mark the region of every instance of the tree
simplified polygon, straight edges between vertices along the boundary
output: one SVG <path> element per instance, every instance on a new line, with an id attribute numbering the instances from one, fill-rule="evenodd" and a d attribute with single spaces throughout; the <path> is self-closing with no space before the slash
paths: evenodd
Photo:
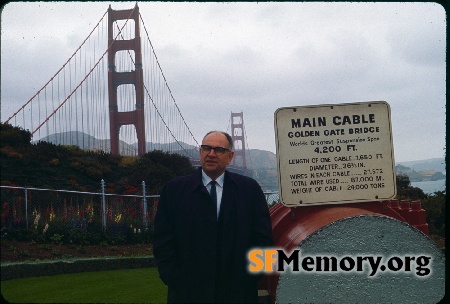
<path id="1" fill-rule="evenodd" d="M 411 200 L 423 199 L 427 198 L 427 196 L 423 191 L 422 189 L 416 187 L 412 187 L 411 184 L 410 180 L 408 176 L 404 174 L 401 174 L 396 176 L 397 193 L 397 199 L 413 199 Z"/>
<path id="2" fill-rule="evenodd" d="M 412 187 L 408 176 L 404 175 L 397 175 L 397 199 L 420 200 L 422 207 L 426 212 L 426 220 L 429 227 L 430 235 L 436 235 L 440 237 L 445 237 L 445 206 L 446 196 L 445 191 L 440 191 L 436 192 L 432 195 L 425 194 L 422 189 L 416 187 Z"/>
<path id="3" fill-rule="evenodd" d="M 144 180 L 149 190 L 154 193 L 158 193 L 161 191 L 164 184 L 171 179 L 191 173 L 193 168 L 188 158 L 177 154 L 156 150 L 148 153 L 138 158 L 138 161 L 134 165 L 128 181 L 131 185 L 139 184 Z"/>
<path id="4" fill-rule="evenodd" d="M 438 191 L 426 199 L 422 201 L 422 207 L 426 212 L 427 224 L 429 225 L 429 229 L 430 235 L 438 235 L 445 238 L 445 226 L 446 228 L 445 222 L 446 212 L 445 204 L 446 196 L 445 191 Z"/>
<path id="5" fill-rule="evenodd" d="M 1 174 L 1 183 L 7 184 L 25 185 L 31 187 L 85 191 L 99 191 L 101 178 L 103 179 L 115 193 L 120 194 L 124 193 L 133 194 L 140 191 L 142 181 L 146 182 L 147 190 L 154 194 L 160 192 L 164 184 L 171 179 L 192 172 L 193 168 L 188 158 L 180 155 L 161 151 L 152 151 L 140 157 L 126 157 L 98 151 L 83 150 L 76 146 L 58 145 L 43 141 L 32 144 L 30 132 L 7 124 L 0 124 L 1 147 L 0 151 L 1 155 L 0 164 L 2 169 Z"/>
<path id="6" fill-rule="evenodd" d="M 0 146 L 2 147 L 6 146 L 17 147 L 21 147 L 25 146 L 30 145 L 32 134 L 27 130 L 25 130 L 19 127 L 14 127 L 9 124 L 0 123 Z"/>

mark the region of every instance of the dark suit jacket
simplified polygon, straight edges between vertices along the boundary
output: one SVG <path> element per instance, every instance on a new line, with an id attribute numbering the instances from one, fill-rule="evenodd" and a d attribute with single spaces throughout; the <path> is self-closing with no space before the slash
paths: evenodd
<path id="1" fill-rule="evenodd" d="M 226 171 L 225 175 L 220 214 L 218 219 L 211 197 L 202 183 L 201 167 L 192 174 L 175 179 L 165 185 L 161 194 L 155 221 L 153 249 L 161 280 L 168 286 L 168 302 L 199 303 L 257 303 L 257 281 L 259 277 L 249 273 L 247 255 L 249 249 L 272 246 L 272 234 L 270 217 L 264 194 L 256 181 L 248 177 Z"/>

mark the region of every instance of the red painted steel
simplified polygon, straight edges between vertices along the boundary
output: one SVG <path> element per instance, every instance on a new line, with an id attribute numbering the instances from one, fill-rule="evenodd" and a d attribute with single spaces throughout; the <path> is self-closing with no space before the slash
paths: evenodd
<path id="1" fill-rule="evenodd" d="M 113 10 L 109 6 L 108 13 L 108 84 L 109 100 L 111 153 L 119 155 L 119 133 L 121 125 L 128 125 L 132 124 L 135 126 L 138 145 L 138 155 L 142 155 L 146 152 L 145 129 L 144 102 L 143 74 L 142 65 L 142 58 L 140 38 L 139 17 L 139 8 L 136 3 L 135 8 L 130 10 Z M 128 112 L 119 112 L 117 104 L 117 87 L 123 84 L 132 84 L 135 86 L 136 94 L 135 110 Z M 124 19 L 134 20 L 135 28 L 135 38 L 127 40 L 117 40 L 113 36 L 113 22 Z M 115 72 L 115 57 L 116 51 L 129 50 L 134 51 L 135 57 L 135 69 L 131 72 Z"/>
<path id="2" fill-rule="evenodd" d="M 429 230 L 428 225 L 426 222 L 426 214 L 425 210 L 421 208 L 421 202 L 417 200 L 418 201 L 412 201 L 411 204 L 411 208 L 409 212 L 409 224 L 410 224 L 418 229 L 424 233 L 424 234 L 429 235 Z"/>
<path id="3" fill-rule="evenodd" d="M 285 249 L 288 253 L 295 248 L 306 238 L 321 228 L 334 222 L 346 218 L 361 215 L 378 215 L 391 217 L 404 222 L 409 223 L 428 235 L 428 228 L 425 217 L 425 210 L 421 209 L 420 202 L 416 201 L 412 203 L 403 200 L 399 209 L 397 200 L 389 201 L 378 201 L 337 205 L 320 205 L 290 208 L 279 203 L 273 206 L 270 210 L 270 214 L 272 222 L 273 236 L 275 247 Z M 265 276 L 261 285 L 269 291 L 272 302 L 275 302 L 276 291 L 279 275 L 275 273 L 270 275 Z"/>
<path id="4" fill-rule="evenodd" d="M 243 112 L 235 113 L 231 112 L 231 134 L 233 141 L 235 145 L 233 163 L 235 165 L 239 165 L 235 162 L 238 158 L 242 159 L 242 167 L 247 168 L 246 164 L 245 143 L 244 125 L 243 116 Z"/>
<path id="5" fill-rule="evenodd" d="M 399 206 L 399 201 L 394 199 L 389 201 L 389 205 L 395 212 L 399 213 L 400 205 Z M 403 220 L 404 222 L 404 219 Z"/>
<path id="6" fill-rule="evenodd" d="M 398 211 L 398 212 L 405 220 L 405 221 L 409 223 L 409 212 L 411 209 L 410 205 L 410 201 L 406 200 L 401 200 L 400 203 L 400 207 Z"/>

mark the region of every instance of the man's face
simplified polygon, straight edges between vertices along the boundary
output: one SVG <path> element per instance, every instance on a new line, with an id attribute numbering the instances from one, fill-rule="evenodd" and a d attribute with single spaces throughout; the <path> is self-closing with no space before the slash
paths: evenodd
<path id="1" fill-rule="evenodd" d="M 230 151 L 225 151 L 222 155 L 218 155 L 215 150 L 208 151 L 208 153 L 201 148 L 200 149 L 200 157 L 201 165 L 204 171 L 207 175 L 213 179 L 215 179 L 222 174 L 225 170 L 227 165 L 230 164 L 234 154 L 234 152 Z M 219 147 L 225 148 L 229 149 L 229 144 L 226 136 L 221 133 L 215 132 L 206 136 L 202 141 L 202 145 L 206 145 L 214 148 Z"/>

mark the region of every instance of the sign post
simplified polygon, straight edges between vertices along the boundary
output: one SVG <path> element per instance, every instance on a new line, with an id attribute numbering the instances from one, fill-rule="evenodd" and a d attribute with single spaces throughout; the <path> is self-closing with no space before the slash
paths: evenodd
<path id="1" fill-rule="evenodd" d="M 275 113 L 275 126 L 279 190 L 281 200 L 283 204 L 290 207 L 325 204 L 348 203 L 390 199 L 396 195 L 396 179 L 389 103 L 382 101 L 280 108 Z"/>

